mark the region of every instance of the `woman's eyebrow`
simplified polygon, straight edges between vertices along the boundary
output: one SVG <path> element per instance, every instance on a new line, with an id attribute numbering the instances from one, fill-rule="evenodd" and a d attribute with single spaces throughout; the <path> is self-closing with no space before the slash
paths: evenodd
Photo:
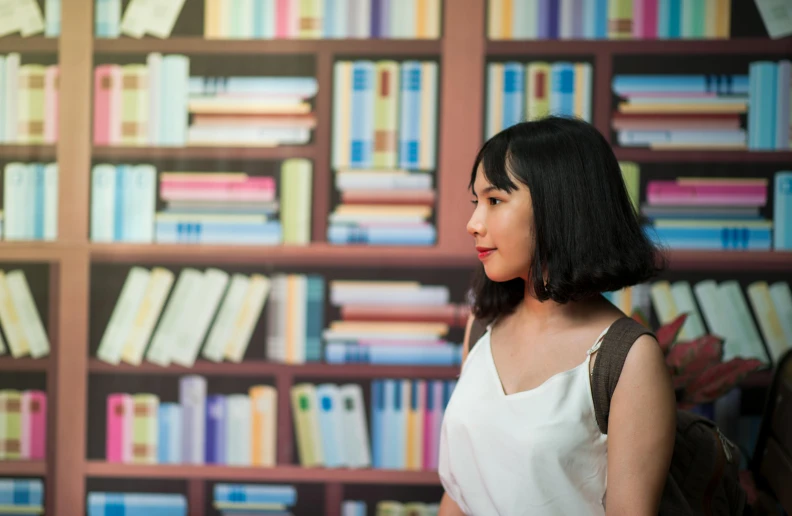
<path id="1" fill-rule="evenodd" d="M 498 190 L 500 189 L 495 186 L 491 185 L 483 189 L 482 194 L 486 194 L 491 192 L 492 191 Z M 473 191 L 473 195 L 477 197 L 478 197 L 478 195 L 475 190 L 474 188 Z"/>

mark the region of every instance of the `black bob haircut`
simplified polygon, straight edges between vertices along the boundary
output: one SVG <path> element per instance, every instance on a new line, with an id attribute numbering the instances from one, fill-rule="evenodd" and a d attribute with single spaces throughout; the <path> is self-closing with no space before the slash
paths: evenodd
<path id="1" fill-rule="evenodd" d="M 574 118 L 549 116 L 541 119 L 516 124 L 495 135 L 482 146 L 475 160 L 469 186 L 472 191 L 480 164 L 488 182 L 500 190 L 511 192 L 519 188 L 514 179 L 527 186 L 532 198 L 534 222 L 533 233 L 535 247 L 528 278 L 532 283 L 534 295 L 540 301 L 550 300 L 563 304 L 645 282 L 665 267 L 665 260 L 644 232 L 626 189 L 618 162 L 609 144 L 592 125 Z M 496 283 L 487 277 L 482 264 L 476 272 L 473 281 L 473 313 L 477 318 L 490 322 L 499 316 L 512 313 L 525 296 L 525 281 L 520 278 Z"/>

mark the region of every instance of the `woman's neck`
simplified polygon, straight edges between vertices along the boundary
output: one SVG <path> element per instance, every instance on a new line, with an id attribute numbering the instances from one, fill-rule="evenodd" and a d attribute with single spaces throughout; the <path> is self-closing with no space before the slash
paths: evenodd
<path id="1" fill-rule="evenodd" d="M 561 327 L 573 327 L 584 324 L 593 318 L 601 316 L 610 303 L 601 295 L 597 295 L 585 300 L 577 301 L 572 301 L 562 304 L 552 300 L 540 301 L 534 297 L 532 290 L 527 287 L 523 300 L 516 309 L 514 314 L 521 324 L 530 327 L 533 332 L 542 333 L 548 329 L 557 329 Z"/>

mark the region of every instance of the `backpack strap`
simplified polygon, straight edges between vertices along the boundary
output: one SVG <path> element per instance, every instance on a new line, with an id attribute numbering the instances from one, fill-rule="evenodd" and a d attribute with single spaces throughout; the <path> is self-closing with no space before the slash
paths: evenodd
<path id="1" fill-rule="evenodd" d="M 631 347 L 638 337 L 648 334 L 654 337 L 654 333 L 649 329 L 633 319 L 625 316 L 615 321 L 608 330 L 601 341 L 591 376 L 592 388 L 592 393 L 597 423 L 602 433 L 607 435 L 610 402 L 619 379 L 626 358 Z"/>

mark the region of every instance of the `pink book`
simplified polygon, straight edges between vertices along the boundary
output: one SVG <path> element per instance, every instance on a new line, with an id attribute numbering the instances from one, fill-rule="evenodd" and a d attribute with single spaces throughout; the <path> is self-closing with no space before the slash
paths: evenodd
<path id="1" fill-rule="evenodd" d="M 269 202 L 274 201 L 276 193 L 272 190 L 242 190 L 236 191 L 214 190 L 197 190 L 169 189 L 162 189 L 160 193 L 161 197 L 164 201 L 250 201 Z"/>
<path id="2" fill-rule="evenodd" d="M 111 141 L 110 128 L 112 79 L 112 65 L 101 65 L 96 67 L 94 74 L 94 106 L 93 121 L 94 145 L 110 145 Z"/>
<path id="3" fill-rule="evenodd" d="M 44 130 L 44 138 L 46 143 L 54 143 L 57 141 L 59 118 L 58 116 L 59 112 L 58 102 L 59 96 L 58 92 L 59 88 L 59 66 L 48 66 L 45 73 L 45 107 Z"/>
<path id="4" fill-rule="evenodd" d="M 131 462 L 132 454 L 133 407 L 133 401 L 131 395 L 122 393 L 108 395 L 107 401 L 106 458 L 107 462 Z"/>
<path id="5" fill-rule="evenodd" d="M 276 38 L 281 39 L 286 39 L 297 36 L 295 34 L 290 33 L 291 26 L 290 19 L 293 15 L 292 11 L 296 11 L 292 0 L 276 0 L 276 29 L 275 27 Z"/>
<path id="6" fill-rule="evenodd" d="M 33 390 L 24 392 L 22 405 L 23 411 L 23 448 L 26 440 L 27 442 L 29 457 L 32 460 L 45 460 L 47 425 L 47 398 L 46 393 L 42 391 Z M 27 439 L 24 434 L 28 435 Z"/>
<path id="7" fill-rule="evenodd" d="M 437 470 L 438 466 L 440 433 L 442 421 L 443 401 L 443 381 L 440 380 L 430 381 L 431 387 L 427 386 L 427 398 L 425 414 L 423 470 Z M 427 400 L 430 395 L 431 401 Z"/>
<path id="8" fill-rule="evenodd" d="M 642 0 L 643 6 L 643 21 L 644 27 L 642 32 L 644 39 L 657 39 L 658 0 Z"/>
<path id="9" fill-rule="evenodd" d="M 242 181 L 230 181 L 226 182 L 210 181 L 202 181 L 198 180 L 192 181 L 181 181 L 163 180 L 160 185 L 161 189 L 208 190 L 223 190 L 227 191 L 250 190 L 275 190 L 275 179 L 271 177 L 252 177 Z"/>
<path id="10" fill-rule="evenodd" d="M 633 39 L 645 39 L 644 29 L 645 31 L 645 0 L 633 0 L 632 27 Z"/>

